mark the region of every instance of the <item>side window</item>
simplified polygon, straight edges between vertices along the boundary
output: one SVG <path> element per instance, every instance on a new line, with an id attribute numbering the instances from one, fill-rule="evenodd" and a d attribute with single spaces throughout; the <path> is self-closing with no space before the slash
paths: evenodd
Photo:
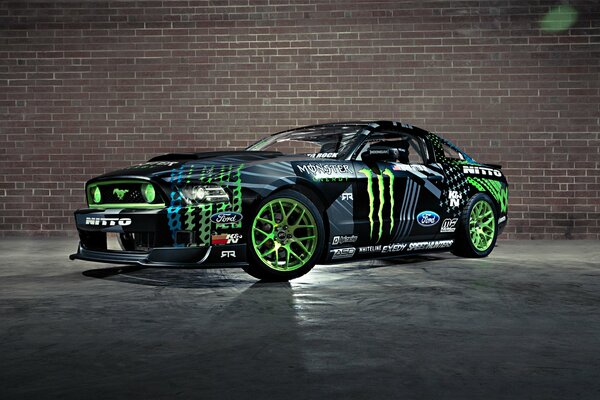
<path id="1" fill-rule="evenodd" d="M 451 147 L 445 143 L 442 143 L 442 145 L 444 152 L 445 157 L 452 159 L 464 160 L 464 158 L 462 154 Z"/>
<path id="2" fill-rule="evenodd" d="M 413 164 L 424 164 L 427 157 L 426 156 L 425 147 L 422 141 L 412 135 L 396 132 L 380 132 L 372 135 L 363 145 L 358 154 L 357 159 L 362 161 L 361 154 L 371 148 L 371 146 L 396 148 L 399 147 L 406 147 L 408 150 L 408 163 Z"/>

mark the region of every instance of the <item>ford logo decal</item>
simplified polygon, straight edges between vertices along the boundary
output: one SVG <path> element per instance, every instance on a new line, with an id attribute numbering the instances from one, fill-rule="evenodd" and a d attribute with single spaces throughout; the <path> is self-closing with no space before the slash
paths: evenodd
<path id="1" fill-rule="evenodd" d="M 210 218 L 213 223 L 224 224 L 233 224 L 238 222 L 242 220 L 243 219 L 243 215 L 239 213 L 233 212 L 222 212 L 214 214 Z"/>
<path id="2" fill-rule="evenodd" d="M 438 214 L 432 211 L 424 211 L 420 213 L 419 213 L 417 217 L 417 221 L 419 225 L 426 227 L 434 226 L 435 225 L 439 222 L 440 218 Z"/>

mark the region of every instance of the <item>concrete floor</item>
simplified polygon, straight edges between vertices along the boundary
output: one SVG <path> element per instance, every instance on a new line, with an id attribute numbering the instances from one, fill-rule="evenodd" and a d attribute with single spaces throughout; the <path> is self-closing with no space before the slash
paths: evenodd
<path id="1" fill-rule="evenodd" d="M 458 259 L 448 254 L 318 267 L 309 274 L 289 284 L 259 284 L 239 270 L 145 270 L 66 260 L 76 246 L 74 240 L 0 239 L 0 399 L 156 399 L 193 398 L 204 399 L 377 399 L 600 399 L 600 247 L 598 242 L 501 242 L 489 258 L 477 260 Z"/>

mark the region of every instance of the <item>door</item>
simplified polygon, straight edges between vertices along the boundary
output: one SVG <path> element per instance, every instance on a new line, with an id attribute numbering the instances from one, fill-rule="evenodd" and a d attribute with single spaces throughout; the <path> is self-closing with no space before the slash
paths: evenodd
<path id="1" fill-rule="evenodd" d="M 372 134 L 359 151 L 353 166 L 357 176 L 355 191 L 355 221 L 359 235 L 358 247 L 359 253 L 378 252 L 384 253 L 404 250 L 409 242 L 433 239 L 439 230 L 442 208 L 441 198 L 444 184 L 442 173 L 426 165 L 426 149 L 421 139 L 404 132 L 378 132 Z M 402 146 L 409 152 L 394 162 L 364 162 L 360 154 L 374 146 L 394 148 Z"/>

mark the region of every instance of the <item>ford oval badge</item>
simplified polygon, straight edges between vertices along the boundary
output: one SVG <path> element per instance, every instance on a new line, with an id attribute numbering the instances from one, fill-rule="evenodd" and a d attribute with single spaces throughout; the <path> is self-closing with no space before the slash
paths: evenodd
<path id="1" fill-rule="evenodd" d="M 239 213 L 233 212 L 222 212 L 214 214 L 210 218 L 213 223 L 222 224 L 233 224 L 238 222 L 242 220 L 243 219 L 243 215 Z"/>
<path id="2" fill-rule="evenodd" d="M 430 227 L 435 225 L 439 222 L 440 218 L 438 214 L 432 211 L 424 211 L 420 213 L 419 213 L 417 217 L 417 221 L 419 225 L 426 227 Z"/>

